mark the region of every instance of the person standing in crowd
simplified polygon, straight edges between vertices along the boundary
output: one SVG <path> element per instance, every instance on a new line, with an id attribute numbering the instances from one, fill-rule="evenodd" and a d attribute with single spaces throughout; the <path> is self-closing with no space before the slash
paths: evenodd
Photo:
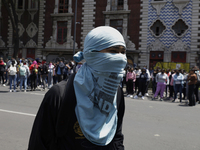
<path id="1" fill-rule="evenodd" d="M 156 91 L 152 99 L 152 100 L 156 100 L 155 99 L 158 95 L 160 91 L 160 100 L 163 101 L 163 95 L 166 87 L 167 86 L 165 85 L 169 83 L 169 79 L 167 74 L 165 73 L 165 69 L 162 69 L 161 72 L 156 75 L 156 80 L 157 86 Z"/>
<path id="2" fill-rule="evenodd" d="M 188 74 L 186 73 L 184 69 L 182 69 L 181 72 L 182 73 L 184 77 L 183 84 L 183 97 L 184 95 L 183 99 L 185 100 L 187 96 L 186 83 L 187 85 L 187 78 Z"/>
<path id="3" fill-rule="evenodd" d="M 37 81 L 38 67 L 37 62 L 34 60 L 30 67 L 29 66 L 30 71 L 31 75 L 30 73 L 31 87 L 31 91 L 33 91 L 34 89 L 34 92 L 37 86 Z"/>
<path id="4" fill-rule="evenodd" d="M 145 89 L 146 96 L 149 96 L 148 92 L 148 88 L 150 83 L 151 76 L 150 75 L 149 69 L 148 71 L 146 64 L 144 67 L 146 70 L 147 75 L 148 73 L 148 77 L 146 85 L 146 91 Z"/>
<path id="5" fill-rule="evenodd" d="M 84 58 L 86 61 L 77 73 L 72 74 L 67 82 L 63 81 L 52 87 L 46 94 L 35 119 L 29 142 L 28 150 L 54 149 L 55 150 L 61 149 L 86 150 L 124 150 L 122 129 L 122 125 L 125 107 L 124 104 L 124 99 L 123 92 L 119 85 L 122 77 L 123 77 L 123 71 L 127 61 L 125 53 L 125 43 L 123 37 L 119 31 L 109 26 L 98 27 L 89 32 L 84 41 L 84 50 L 75 54 L 74 58 L 78 63 Z"/>
<path id="6" fill-rule="evenodd" d="M 200 85 L 200 75 L 199 68 L 196 66 L 194 66 L 193 69 L 193 71 L 194 69 L 197 76 L 197 81 L 195 86 L 195 90 L 196 102 L 199 103 L 200 103 L 199 101 L 199 97 L 198 92 Z"/>
<path id="7" fill-rule="evenodd" d="M 195 69 L 191 69 L 189 74 L 187 78 L 188 84 L 188 92 L 189 106 L 195 106 L 196 102 L 195 101 L 194 93 L 197 80 L 197 75 L 195 73 Z"/>
<path id="8" fill-rule="evenodd" d="M 8 59 L 6 59 L 4 65 L 5 63 L 5 74 L 4 72 L 5 76 L 5 82 L 3 83 L 7 84 L 8 80 L 8 69 L 7 71 L 8 67 Z"/>
<path id="9" fill-rule="evenodd" d="M 66 80 L 68 79 L 69 70 L 72 68 L 69 66 L 69 62 L 67 62 L 69 61 L 65 62 L 65 66 L 63 70 L 63 79 Z"/>
<path id="10" fill-rule="evenodd" d="M 54 64 L 53 66 L 52 61 L 49 62 L 48 71 L 48 88 L 50 89 L 53 85 L 53 74 Z"/>
<path id="11" fill-rule="evenodd" d="M 152 93 L 155 94 L 157 85 L 156 80 L 156 76 L 158 72 L 157 70 L 154 70 L 151 76 L 152 80 Z"/>
<path id="12" fill-rule="evenodd" d="M 136 79 L 136 75 L 133 70 L 133 68 L 129 68 L 129 69 L 126 76 L 127 90 L 127 97 L 133 97 L 134 92 L 133 89 L 134 91 L 133 84 L 134 83 Z"/>
<path id="13" fill-rule="evenodd" d="M 63 70 L 65 66 L 62 60 L 61 60 L 57 62 L 57 65 L 55 70 L 58 82 L 61 82 L 63 79 Z"/>
<path id="14" fill-rule="evenodd" d="M 9 77 L 10 88 L 10 92 L 12 92 L 12 84 L 13 82 L 14 90 L 13 92 L 16 92 L 16 77 L 17 69 L 15 64 L 15 60 L 12 60 L 12 62 L 8 69 Z"/>
<path id="15" fill-rule="evenodd" d="M 53 63 L 54 68 L 53 69 L 53 85 L 56 84 L 57 84 L 57 78 L 56 73 L 57 63 Z"/>
<path id="16" fill-rule="evenodd" d="M 136 94 L 138 89 L 139 91 L 139 79 L 141 72 L 140 68 L 139 67 L 135 67 L 136 80 L 135 83 L 135 92 Z"/>
<path id="17" fill-rule="evenodd" d="M 26 66 L 26 62 L 21 62 L 19 70 L 20 80 L 20 91 L 22 91 L 22 86 L 24 83 L 24 92 L 26 92 L 27 88 L 27 78 L 29 74 L 29 69 L 27 65 Z"/>
<path id="18" fill-rule="evenodd" d="M 169 82 L 167 83 L 166 84 L 166 90 L 165 88 L 166 97 L 168 97 L 168 93 L 170 93 L 169 90 L 169 84 L 171 82 Z M 168 77 L 168 79 L 171 74 L 170 69 L 168 69 L 167 68 L 166 73 Z"/>
<path id="19" fill-rule="evenodd" d="M 43 85 L 43 90 L 45 90 L 46 86 L 46 78 L 48 74 L 48 70 L 47 65 L 45 60 L 43 60 L 41 66 L 40 64 L 41 75 L 40 79 L 41 77 L 41 85 Z"/>
<path id="20" fill-rule="evenodd" d="M 78 71 L 82 66 L 84 62 L 85 61 L 82 61 L 78 63 L 76 67 L 76 74 Z"/>
<path id="21" fill-rule="evenodd" d="M 178 69 L 177 68 L 176 73 L 173 77 L 173 83 L 175 92 L 174 95 L 174 100 L 171 102 L 175 102 L 175 101 L 177 97 L 177 93 L 179 92 L 180 96 L 180 102 L 182 102 L 182 92 L 183 86 L 184 76 L 180 73 L 181 71 L 182 70 Z"/>
<path id="22" fill-rule="evenodd" d="M 3 58 L 0 58 L 0 83 L 2 79 L 2 85 L 5 86 L 5 81 L 4 77 L 5 71 L 5 67 L 6 67 L 4 63 Z"/>
<path id="23" fill-rule="evenodd" d="M 143 67 L 142 72 L 139 77 L 139 78 L 135 80 L 139 80 L 139 84 L 138 82 L 139 86 L 139 89 L 137 93 L 134 97 L 134 99 L 137 99 L 140 92 L 142 93 L 142 99 L 144 99 L 145 91 L 146 91 L 146 87 L 147 83 L 148 75 L 146 72 L 146 69 L 144 68 Z"/>
<path id="24" fill-rule="evenodd" d="M 173 81 L 173 77 L 175 74 L 174 68 L 173 70 L 172 68 L 171 73 L 169 77 L 169 87 L 170 93 L 169 98 L 171 101 L 174 97 L 174 90 Z"/>

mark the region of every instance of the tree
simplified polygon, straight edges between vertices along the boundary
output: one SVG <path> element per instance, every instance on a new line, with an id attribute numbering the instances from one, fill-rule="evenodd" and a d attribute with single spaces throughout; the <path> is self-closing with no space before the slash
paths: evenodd
<path id="1" fill-rule="evenodd" d="M 12 0 L 2 0 L 3 4 L 6 9 L 8 13 L 9 18 L 10 18 L 13 30 L 13 37 L 14 49 L 13 58 L 17 58 L 18 54 L 19 46 L 19 38 L 18 29 L 19 31 L 18 26 L 18 18 L 16 12 L 15 6 L 15 2 Z"/>

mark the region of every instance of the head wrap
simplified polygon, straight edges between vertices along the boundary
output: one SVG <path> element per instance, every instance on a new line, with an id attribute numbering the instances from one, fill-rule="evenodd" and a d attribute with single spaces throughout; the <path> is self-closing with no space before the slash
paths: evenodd
<path id="1" fill-rule="evenodd" d="M 84 59 L 86 61 L 76 74 L 74 81 L 74 87 L 77 101 L 77 105 L 75 109 L 76 114 L 81 130 L 86 138 L 91 142 L 97 145 L 105 145 L 109 144 L 112 140 L 115 134 L 117 125 L 117 109 L 116 102 L 117 90 L 119 86 L 123 73 L 124 68 L 127 62 L 126 54 L 116 53 L 102 53 L 98 51 L 100 51 L 113 46 L 118 46 L 118 45 L 126 47 L 123 37 L 120 32 L 113 28 L 108 26 L 101 26 L 103 27 L 98 27 L 90 31 L 86 37 L 84 43 L 84 48 L 83 52 L 79 52 L 74 55 L 74 60 L 78 62 Z"/>
<path id="2" fill-rule="evenodd" d="M 33 61 L 32 65 L 33 64 L 36 65 L 37 63 L 37 61 Z"/>

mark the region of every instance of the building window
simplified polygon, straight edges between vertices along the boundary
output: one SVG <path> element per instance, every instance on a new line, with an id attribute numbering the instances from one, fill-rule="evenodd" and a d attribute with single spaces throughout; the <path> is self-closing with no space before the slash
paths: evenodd
<path id="1" fill-rule="evenodd" d="M 152 26 L 150 28 L 152 32 L 153 30 L 154 35 L 157 37 L 161 35 L 166 28 L 160 20 L 156 20 L 158 21 L 154 22 Z"/>
<path id="2" fill-rule="evenodd" d="M 186 23 L 181 19 L 179 19 L 172 27 L 172 28 L 176 34 L 178 36 L 182 36 L 189 27 L 188 28 L 188 24 L 187 26 Z"/>
<path id="3" fill-rule="evenodd" d="M 118 0 L 118 5 L 117 6 L 118 10 L 123 10 L 124 0 Z"/>
<path id="4" fill-rule="evenodd" d="M 57 25 L 57 42 L 60 44 L 62 44 L 66 42 L 67 40 L 67 22 L 58 22 Z"/>
<path id="5" fill-rule="evenodd" d="M 35 5 L 37 5 L 36 0 L 30 0 L 30 9 L 34 9 L 38 7 Z"/>
<path id="6" fill-rule="evenodd" d="M 182 52 L 178 51 L 176 52 L 172 52 L 171 57 L 171 62 L 180 63 L 186 63 L 186 52 Z"/>
<path id="7" fill-rule="evenodd" d="M 122 19 L 119 19 L 115 20 L 110 20 L 110 26 L 116 29 L 122 34 L 123 24 L 123 20 Z"/>
<path id="8" fill-rule="evenodd" d="M 68 0 L 59 0 L 59 13 L 68 13 Z"/>
<path id="9" fill-rule="evenodd" d="M 17 7 L 17 9 L 23 9 L 23 0 L 18 0 Z"/>
<path id="10" fill-rule="evenodd" d="M 115 11 L 118 10 L 123 10 L 124 4 L 124 0 L 111 0 L 111 10 Z"/>

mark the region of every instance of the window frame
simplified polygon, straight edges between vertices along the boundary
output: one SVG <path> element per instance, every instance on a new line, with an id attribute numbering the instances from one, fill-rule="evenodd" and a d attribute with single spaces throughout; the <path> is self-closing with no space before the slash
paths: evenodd
<path id="1" fill-rule="evenodd" d="M 110 19 L 109 26 L 110 26 L 116 29 L 123 35 L 123 19 Z M 115 26 L 111 25 L 111 21 L 117 21 L 115 22 L 120 21 L 122 21 L 122 24 L 120 25 L 113 25 Z M 121 27 L 121 31 L 122 29 L 121 33 L 117 28 L 117 27 Z"/>
<path id="2" fill-rule="evenodd" d="M 68 13 L 69 11 L 69 7 L 68 9 L 69 5 L 69 0 L 63 0 L 59 0 L 58 13 Z M 61 6 L 60 3 L 61 5 L 60 1 L 63 1 L 63 5 L 62 3 L 63 9 L 60 9 Z M 67 4 L 65 2 L 67 1 Z M 67 6 L 67 7 L 66 9 L 66 4 Z"/>
<path id="3" fill-rule="evenodd" d="M 57 43 L 62 44 L 66 42 L 67 42 L 67 35 L 68 31 L 67 30 L 69 29 L 67 28 L 68 22 L 66 21 L 57 21 L 57 41 L 56 39 Z M 62 29 L 61 40 L 60 42 L 59 35 L 59 29 Z M 60 26 L 59 28 L 59 23 L 66 23 L 66 26 Z M 66 36 L 64 40 L 65 28 L 67 32 L 66 32 Z"/>

